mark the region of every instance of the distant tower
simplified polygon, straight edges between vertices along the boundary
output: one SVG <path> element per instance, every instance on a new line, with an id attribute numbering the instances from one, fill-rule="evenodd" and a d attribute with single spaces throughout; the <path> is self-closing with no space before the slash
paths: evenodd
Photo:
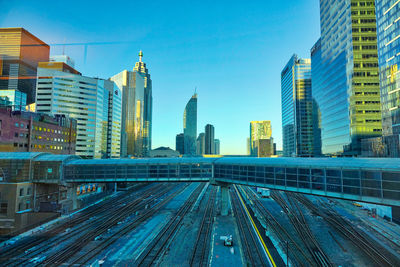
<path id="1" fill-rule="evenodd" d="M 182 133 L 176 135 L 176 151 L 178 151 L 182 156 L 184 153 L 184 134 Z"/>
<path id="2" fill-rule="evenodd" d="M 184 139 L 184 154 L 189 155 L 195 155 L 196 153 L 196 148 L 197 126 L 197 94 L 195 93 L 188 102 L 185 108 L 183 117 Z"/>
<path id="3" fill-rule="evenodd" d="M 215 154 L 215 149 L 214 132 L 215 134 L 214 126 L 210 124 L 207 124 L 205 127 L 205 154 Z"/>

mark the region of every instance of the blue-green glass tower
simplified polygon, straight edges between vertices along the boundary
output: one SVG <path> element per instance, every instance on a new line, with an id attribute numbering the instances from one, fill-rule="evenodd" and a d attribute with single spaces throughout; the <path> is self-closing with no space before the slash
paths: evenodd
<path id="1" fill-rule="evenodd" d="M 196 155 L 196 149 L 197 127 L 197 94 L 195 93 L 188 102 L 185 108 L 183 117 L 184 139 L 184 154 L 187 155 Z"/>
<path id="2" fill-rule="evenodd" d="M 314 155 L 313 148 L 312 107 L 311 82 L 311 63 L 310 59 L 300 59 L 297 55 L 293 55 L 282 71 L 281 74 L 281 90 L 282 112 L 283 149 L 284 156 L 293 156 L 310 157 Z"/>

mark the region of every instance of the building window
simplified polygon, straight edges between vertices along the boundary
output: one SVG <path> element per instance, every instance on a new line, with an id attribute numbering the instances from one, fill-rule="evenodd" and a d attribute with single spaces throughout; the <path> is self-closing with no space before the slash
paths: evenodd
<path id="1" fill-rule="evenodd" d="M 14 126 L 19 127 L 19 124 L 17 123 L 14 124 L 16 125 Z"/>
<path id="2" fill-rule="evenodd" d="M 27 191 L 27 195 L 31 195 L 31 191 L 32 191 L 31 187 L 28 187 Z"/>
<path id="3" fill-rule="evenodd" d="M 22 188 L 21 187 L 19 195 L 22 196 L 24 195 L 24 189 Z"/>
<path id="4" fill-rule="evenodd" d="M 16 137 L 20 136 L 19 135 L 16 131 L 14 136 Z"/>
<path id="5" fill-rule="evenodd" d="M 23 203 L 21 203 L 23 202 L 19 203 L 18 207 L 18 211 L 24 210 L 23 209 Z"/>
<path id="6" fill-rule="evenodd" d="M 0 120 L 0 130 L 2 127 L 2 120 Z"/>
<path id="7" fill-rule="evenodd" d="M 23 122 L 22 124 L 21 122 L 20 127 L 23 128 L 24 126 Z"/>
<path id="8" fill-rule="evenodd" d="M 0 214 L 7 214 L 8 203 L 2 202 L 4 203 L 0 203 Z"/>
<path id="9" fill-rule="evenodd" d="M 18 143 L 14 143 L 14 147 L 18 147 Z"/>

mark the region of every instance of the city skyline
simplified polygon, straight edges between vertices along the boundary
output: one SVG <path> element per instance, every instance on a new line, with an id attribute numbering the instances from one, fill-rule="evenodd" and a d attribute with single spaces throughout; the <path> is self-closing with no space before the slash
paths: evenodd
<path id="1" fill-rule="evenodd" d="M 219 138 L 224 141 L 220 154 L 245 154 L 248 122 L 254 120 L 271 120 L 275 127 L 278 150 L 281 146 L 280 89 L 279 70 L 294 52 L 304 57 L 308 57 L 310 48 L 319 35 L 319 15 L 318 4 L 311 1 L 299 3 L 295 2 L 269 5 L 261 4 L 258 12 L 251 5 L 245 8 L 239 4 L 230 5 L 230 11 L 238 17 L 224 16 L 229 23 L 221 23 L 218 12 L 227 6 L 220 2 L 212 10 L 207 10 L 207 5 L 198 4 L 195 8 L 184 4 L 178 9 L 187 8 L 189 16 L 179 13 L 167 28 L 159 26 L 168 18 L 164 14 L 158 19 L 163 8 L 156 6 L 142 26 L 124 19 L 113 22 L 98 22 L 88 25 L 79 24 L 87 19 L 80 17 L 68 27 L 64 25 L 70 18 L 67 14 L 70 9 L 61 10 L 59 4 L 51 5 L 41 4 L 33 6 L 27 3 L 10 7 L 5 2 L 0 27 L 23 27 L 50 45 L 52 55 L 65 53 L 75 60 L 77 68 L 86 76 L 108 78 L 124 69 L 130 69 L 137 60 L 137 51 L 143 50 L 146 56 L 146 62 L 152 74 L 153 84 L 153 147 L 164 146 L 174 147 L 176 133 L 181 131 L 180 117 L 186 101 L 196 85 L 200 96 L 198 124 L 203 125 L 211 123 L 219 129 Z M 98 44 L 88 46 L 86 56 L 84 46 L 80 45 L 53 45 L 65 43 L 92 43 Z M 203 24 L 203 18 L 196 15 L 198 9 L 203 12 L 204 18 L 210 18 L 209 23 Z M 306 20 L 294 16 L 299 10 L 308 15 Z M 273 25 L 272 21 L 277 19 L 283 24 L 279 26 Z M 276 11 L 283 8 L 287 11 L 283 16 Z M 247 19 L 249 15 L 257 17 L 257 22 Z M 39 18 L 44 9 L 49 16 Z M 172 95 L 177 104 L 171 106 Z M 57 18 L 51 13 L 57 8 Z M 185 26 L 179 25 L 185 20 L 189 24 Z M 265 18 L 265 14 L 271 13 L 272 18 Z M 251 66 L 247 71 L 242 64 Z M 294 17 L 286 23 L 286 17 Z M 129 23 L 120 28 L 118 24 Z M 52 21 L 52 25 L 48 25 L 47 20 Z M 151 8 L 144 4 L 143 9 Z M 179 37 L 172 32 L 178 31 Z M 218 100 L 225 98 L 224 103 Z M 278 45 L 278 39 L 283 42 Z M 246 39 L 245 45 L 241 40 Z M 172 33 L 168 37 L 165 33 Z M 295 40 L 297 45 L 293 47 Z"/>

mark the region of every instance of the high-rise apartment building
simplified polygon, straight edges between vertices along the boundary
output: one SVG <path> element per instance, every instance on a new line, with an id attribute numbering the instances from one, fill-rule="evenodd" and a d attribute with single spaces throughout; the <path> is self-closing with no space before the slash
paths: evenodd
<path id="1" fill-rule="evenodd" d="M 265 120 L 263 121 L 251 121 L 250 124 L 250 138 L 249 142 L 250 146 L 250 155 L 255 156 L 257 156 L 257 150 L 255 147 L 256 141 L 260 139 L 271 139 L 272 133 L 271 121 Z"/>
<path id="2" fill-rule="evenodd" d="M 362 139 L 381 135 L 381 122 L 376 33 L 375 10 L 374 1 L 332 0 L 320 0 L 321 39 L 314 46 L 312 50 L 312 67 L 318 69 L 313 75 L 312 95 L 315 101 L 315 106 L 318 111 L 321 134 L 321 148 L 323 154 L 356 155 L 360 153 Z M 319 80 L 314 82 L 314 77 Z"/>
<path id="3" fill-rule="evenodd" d="M 9 100 L 13 110 L 17 110 L 24 111 L 26 106 L 27 95 L 26 94 L 15 89 L 11 89 L 13 90 L 0 90 L 0 98 L 6 98 Z"/>
<path id="4" fill-rule="evenodd" d="M 48 61 L 50 48 L 47 44 L 30 33 L 23 28 L 0 28 L 0 89 L 17 90 L 26 94 L 27 96 L 26 102 L 29 104 L 35 102 L 36 74 L 36 70 L 39 62 Z"/>
<path id="5" fill-rule="evenodd" d="M 95 78 L 85 77 L 64 63 L 44 62 L 39 64 L 37 72 L 37 78 L 36 111 L 51 114 L 65 114 L 77 120 L 76 154 L 84 158 L 95 158 L 118 157 L 120 153 L 119 147 L 116 143 L 120 142 L 119 135 L 121 120 L 120 112 L 121 94 L 119 89 L 112 81 Z M 55 68 L 56 64 L 60 67 Z"/>
<path id="6" fill-rule="evenodd" d="M 136 62 L 135 66 L 132 71 L 125 70 L 109 79 L 115 82 L 122 92 L 122 111 L 121 144 L 121 156 L 124 157 L 130 156 L 139 157 L 146 157 L 151 149 L 152 117 L 152 81 L 146 65 L 142 60 L 143 54 L 141 50 L 139 53 L 139 62 Z"/>
<path id="7" fill-rule="evenodd" d="M 200 133 L 198 136 L 196 144 L 196 153 L 197 155 L 201 155 L 205 154 L 205 133 Z"/>
<path id="8" fill-rule="evenodd" d="M 205 127 L 205 153 L 203 154 L 215 154 L 215 132 L 214 126 L 210 124 L 207 124 Z"/>
<path id="9" fill-rule="evenodd" d="M 184 141 L 184 154 L 189 155 L 195 155 L 196 153 L 196 149 L 197 127 L 197 94 L 195 93 L 188 102 L 185 108 L 183 116 Z"/>
<path id="10" fill-rule="evenodd" d="M 184 153 L 184 134 L 182 133 L 176 135 L 176 151 L 178 151 L 182 156 Z"/>
<path id="11" fill-rule="evenodd" d="M 311 59 L 300 59 L 297 55 L 293 55 L 282 71 L 281 74 L 281 88 L 282 110 L 283 151 L 284 156 L 293 156 L 308 157 L 313 156 L 313 132 L 312 109 L 311 75 Z"/>

